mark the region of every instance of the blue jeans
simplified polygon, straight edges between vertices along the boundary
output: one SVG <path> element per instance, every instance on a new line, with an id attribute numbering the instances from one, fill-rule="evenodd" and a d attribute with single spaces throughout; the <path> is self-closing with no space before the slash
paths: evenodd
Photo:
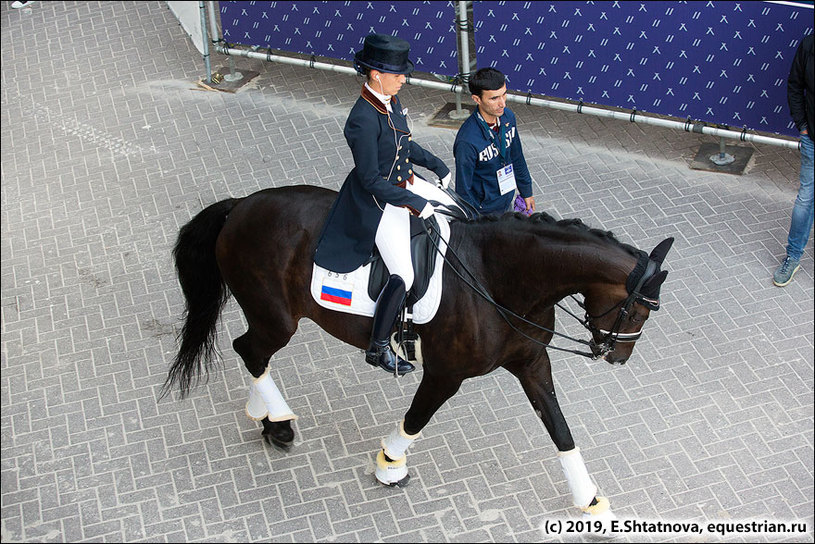
<path id="1" fill-rule="evenodd" d="M 809 238 L 810 231 L 813 227 L 815 186 L 815 172 L 814 168 L 815 146 L 809 135 L 801 135 L 801 155 L 800 186 L 793 210 L 787 248 L 787 256 L 799 261 Z"/>

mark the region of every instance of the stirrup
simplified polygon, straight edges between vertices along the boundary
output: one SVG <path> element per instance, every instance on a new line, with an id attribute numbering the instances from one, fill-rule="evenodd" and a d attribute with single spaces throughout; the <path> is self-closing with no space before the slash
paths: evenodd
<path id="1" fill-rule="evenodd" d="M 423 358 L 421 346 L 421 339 L 417 333 L 413 333 L 403 332 L 403 337 L 401 343 L 399 340 L 399 331 L 395 331 L 391 336 L 390 341 L 390 347 L 397 356 L 410 363 L 419 366 L 423 365 Z"/>

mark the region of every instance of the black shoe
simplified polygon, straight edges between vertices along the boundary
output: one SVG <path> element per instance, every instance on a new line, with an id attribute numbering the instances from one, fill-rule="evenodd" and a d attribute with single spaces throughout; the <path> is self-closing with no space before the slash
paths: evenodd
<path id="1" fill-rule="evenodd" d="M 393 375 L 396 366 L 398 364 L 398 375 L 404 375 L 415 370 L 415 366 L 395 354 L 389 345 L 382 347 L 373 345 L 370 349 L 366 351 L 366 362 L 373 366 L 378 366 Z"/>

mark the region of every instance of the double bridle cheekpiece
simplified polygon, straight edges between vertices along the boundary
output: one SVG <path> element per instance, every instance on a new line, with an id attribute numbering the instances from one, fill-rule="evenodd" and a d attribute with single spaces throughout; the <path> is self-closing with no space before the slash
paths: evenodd
<path id="1" fill-rule="evenodd" d="M 660 264 L 648 258 L 644 271 L 638 280 L 636 285 L 629 293 L 627 297 L 604 312 L 593 316 L 588 313 L 584 303 L 572 297 L 585 312 L 584 320 L 578 320 L 594 335 L 604 337 L 600 343 L 593 343 L 593 354 L 592 359 L 598 359 L 613 351 L 617 342 L 624 343 L 634 343 L 642 336 L 642 328 L 636 332 L 626 333 L 618 332 L 623 322 L 627 317 L 631 308 L 635 302 L 642 304 L 652 310 L 659 310 L 659 300 L 646 297 L 639 292 L 647 280 L 659 271 Z M 593 321 L 607 315 L 619 306 L 619 313 L 610 331 L 597 327 Z"/>

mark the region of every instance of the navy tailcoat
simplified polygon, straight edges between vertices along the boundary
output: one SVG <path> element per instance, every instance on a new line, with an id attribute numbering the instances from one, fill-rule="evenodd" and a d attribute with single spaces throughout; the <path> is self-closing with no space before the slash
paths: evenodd
<path id="1" fill-rule="evenodd" d="M 431 170 L 439 177 L 445 177 L 450 172 L 444 162 L 414 142 L 398 98 L 394 96 L 391 103 L 392 111 L 388 117 L 386 108 L 364 85 L 361 95 L 353 107 L 345 124 L 344 134 L 353 156 L 355 167 L 346 178 L 330 211 L 316 248 L 314 260 L 317 265 L 335 272 L 348 273 L 363 265 L 371 257 L 375 243 L 375 236 L 385 204 L 406 207 L 417 216 L 428 201 L 403 187 L 413 175 L 414 164 Z"/>

